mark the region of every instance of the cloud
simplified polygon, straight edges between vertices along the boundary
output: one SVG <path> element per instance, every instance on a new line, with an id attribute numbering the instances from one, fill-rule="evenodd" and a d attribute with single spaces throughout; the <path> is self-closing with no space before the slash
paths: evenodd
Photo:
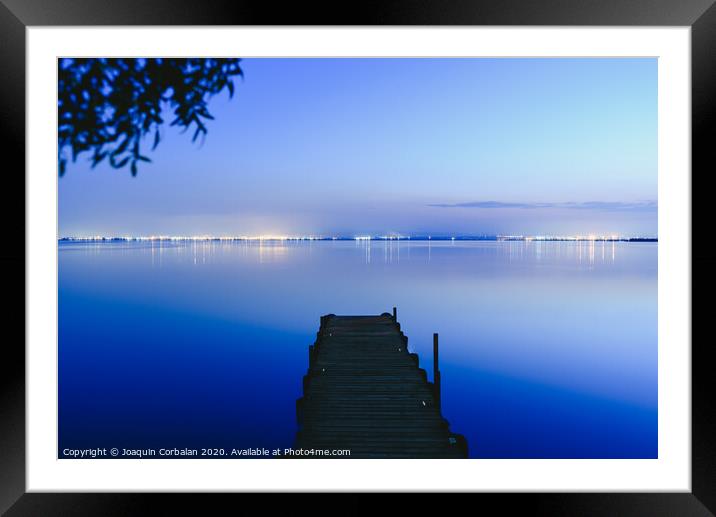
<path id="1" fill-rule="evenodd" d="M 543 208 L 556 209 L 590 210 L 613 211 L 651 211 L 657 209 L 657 201 L 649 200 L 651 201 L 631 202 L 595 201 L 583 202 L 547 202 L 543 203 L 487 201 L 476 201 L 450 204 L 444 203 L 427 205 L 432 207 L 447 208 L 471 208 L 494 209 L 516 208 L 519 209 L 539 209 Z"/>

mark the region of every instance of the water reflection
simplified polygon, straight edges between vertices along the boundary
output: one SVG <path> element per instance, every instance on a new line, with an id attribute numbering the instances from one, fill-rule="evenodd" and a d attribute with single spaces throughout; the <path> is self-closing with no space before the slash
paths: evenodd
<path id="1" fill-rule="evenodd" d="M 588 269 L 596 265 L 615 264 L 619 250 L 636 247 L 641 244 L 608 241 L 459 241 L 452 239 L 441 241 L 428 240 L 416 241 L 386 239 L 377 241 L 365 240 L 351 241 L 356 250 L 360 252 L 366 265 L 371 265 L 373 245 L 382 248 L 383 263 L 400 265 L 401 261 L 401 252 L 405 254 L 404 260 L 411 261 L 411 253 L 416 254 L 416 259 L 431 263 L 434 247 L 445 252 L 445 248 L 471 250 L 480 249 L 482 254 L 493 252 L 510 263 L 538 263 L 543 261 L 581 264 L 585 261 Z M 346 241 L 279 241 L 258 239 L 254 241 L 201 241 L 197 240 L 170 242 L 156 240 L 143 243 L 82 242 L 60 244 L 60 251 L 73 251 L 96 257 L 109 253 L 122 255 L 144 253 L 149 256 L 151 266 L 161 267 L 168 253 L 172 253 L 176 261 L 188 260 L 194 265 L 211 265 L 213 260 L 220 255 L 234 255 L 261 264 L 291 260 L 304 254 L 311 256 L 314 246 L 323 247 L 327 246 L 346 247 Z"/>
<path id="2" fill-rule="evenodd" d="M 297 241 L 61 243 L 59 249 L 60 443 L 72 447 L 90 446 L 98 440 L 139 447 L 152 443 L 182 447 L 201 442 L 274 447 L 290 446 L 295 432 L 295 400 L 300 397 L 301 379 L 306 369 L 306 347 L 314 339 L 320 314 L 377 314 L 398 306 L 401 325 L 425 368 L 431 370 L 431 333 L 441 333 L 441 369 L 444 373 L 443 409 L 454 428 L 467 435 L 473 457 L 651 457 L 656 454 L 657 304 L 657 245 L 652 243 L 397 240 L 301 242 Z"/>

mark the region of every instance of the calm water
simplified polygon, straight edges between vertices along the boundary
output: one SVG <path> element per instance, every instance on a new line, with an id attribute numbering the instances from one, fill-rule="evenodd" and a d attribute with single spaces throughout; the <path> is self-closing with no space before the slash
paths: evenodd
<path id="1" fill-rule="evenodd" d="M 399 321 L 420 361 L 432 377 L 432 332 L 440 332 L 443 411 L 453 430 L 467 436 L 471 457 L 616 458 L 657 457 L 657 245 L 652 243 L 500 242 L 301 242 L 59 244 L 59 448 L 198 448 L 291 447 L 296 428 L 294 403 L 301 394 L 308 353 L 323 314 L 379 314 L 397 306 Z"/>

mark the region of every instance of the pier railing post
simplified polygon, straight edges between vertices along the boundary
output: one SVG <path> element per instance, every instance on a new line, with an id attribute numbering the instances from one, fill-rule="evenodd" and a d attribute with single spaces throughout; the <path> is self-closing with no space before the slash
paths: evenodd
<path id="1" fill-rule="evenodd" d="M 439 348 L 438 333 L 433 333 L 433 382 L 435 394 L 435 403 L 438 411 L 441 411 L 441 384 L 439 366 Z"/>

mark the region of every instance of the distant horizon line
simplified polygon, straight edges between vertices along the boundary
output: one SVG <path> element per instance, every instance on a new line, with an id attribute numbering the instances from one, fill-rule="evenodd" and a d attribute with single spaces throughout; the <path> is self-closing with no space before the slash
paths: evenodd
<path id="1" fill-rule="evenodd" d="M 360 234 L 356 235 L 315 235 L 301 236 L 279 235 L 235 236 L 220 235 L 175 236 L 165 235 L 135 236 L 67 236 L 58 238 L 58 242 L 127 242 L 150 241 L 218 241 L 222 242 L 239 241 L 398 241 L 402 240 L 425 241 L 568 241 L 616 241 L 637 242 L 641 241 L 658 242 L 658 236 L 647 236 L 639 235 L 625 236 L 617 234 L 601 235 L 594 234 L 562 235 L 543 234 L 531 235 L 475 234 L 451 234 L 381 235 Z"/>

